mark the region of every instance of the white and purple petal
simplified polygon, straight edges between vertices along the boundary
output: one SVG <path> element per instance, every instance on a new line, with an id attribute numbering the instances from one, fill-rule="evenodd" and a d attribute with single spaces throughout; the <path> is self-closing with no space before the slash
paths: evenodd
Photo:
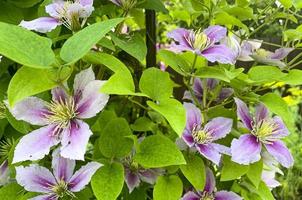
<path id="1" fill-rule="evenodd" d="M 84 122 L 80 120 L 75 120 L 70 123 L 70 126 L 63 131 L 62 136 L 61 145 L 62 143 L 61 150 L 61 156 L 72 160 L 84 160 L 84 157 L 89 139 L 92 134 L 92 133 L 88 125 Z"/>
<path id="2" fill-rule="evenodd" d="M 53 151 L 52 156 L 52 165 L 53 173 L 56 178 L 57 181 L 62 180 L 63 180 L 66 182 L 68 182 L 72 175 L 75 167 L 75 160 L 71 160 L 60 156 L 60 151 L 61 150 L 57 149 Z"/>
<path id="3" fill-rule="evenodd" d="M 232 119 L 222 117 L 218 117 L 213 119 L 206 124 L 204 128 L 204 131 L 210 135 L 214 142 L 215 139 L 216 140 L 223 138 L 229 133 L 231 132 L 233 121 Z"/>
<path id="4" fill-rule="evenodd" d="M 199 195 L 191 191 L 188 192 L 183 196 L 181 200 L 200 200 L 201 198 Z"/>
<path id="5" fill-rule="evenodd" d="M 213 170 L 210 170 L 207 166 L 206 168 L 206 181 L 204 189 L 205 192 L 206 190 L 206 192 L 211 194 L 215 190 L 216 182 L 215 177 L 212 171 Z"/>
<path id="6" fill-rule="evenodd" d="M 77 171 L 75 173 L 70 179 L 68 183 L 68 187 L 70 191 L 74 192 L 78 192 L 82 190 L 90 181 L 95 172 L 103 165 L 97 162 L 89 162 L 89 163 L 84 166 L 83 166 Z"/>
<path id="7" fill-rule="evenodd" d="M 49 32 L 53 30 L 59 25 L 61 24 L 57 19 L 50 17 L 40 17 L 42 18 L 38 18 L 31 21 L 21 21 L 20 26 L 21 26 L 29 30 L 33 30 L 41 33 L 45 33 Z"/>
<path id="8" fill-rule="evenodd" d="M 281 117 L 277 116 L 275 116 L 274 115 L 273 120 L 275 123 L 275 130 L 274 128 L 272 137 L 277 138 L 281 138 L 285 137 L 289 135 L 289 131 L 283 121 Z"/>
<path id="9" fill-rule="evenodd" d="M 269 144 L 265 144 L 265 146 L 269 154 L 277 160 L 283 167 L 289 168 L 294 165 L 294 160 L 290 152 L 283 142 L 279 140 L 275 141 L 274 141 Z"/>
<path id="10" fill-rule="evenodd" d="M 176 29 L 172 31 L 167 34 L 167 37 L 172 39 L 179 43 L 176 47 L 177 49 L 177 46 L 183 46 L 181 47 L 189 49 L 193 50 L 192 46 L 189 44 L 187 38 L 190 36 L 191 32 L 192 31 L 183 28 L 179 28 L 177 29 Z"/>
<path id="11" fill-rule="evenodd" d="M 234 64 L 236 60 L 236 58 L 232 52 L 232 50 L 226 46 L 222 44 L 218 44 L 220 45 L 214 45 L 202 51 L 200 54 L 204 57 L 209 61 L 212 62 L 216 62 L 216 61 L 223 64 Z"/>
<path id="12" fill-rule="evenodd" d="M 212 25 L 214 26 L 210 26 L 203 31 L 211 41 L 215 43 L 218 42 L 224 38 L 225 38 L 227 33 L 227 29 L 224 27 L 217 25 Z"/>
<path id="13" fill-rule="evenodd" d="M 237 106 L 237 115 L 241 120 L 247 129 L 248 128 L 250 130 L 254 129 L 252 127 L 253 120 L 252 122 L 252 117 L 250 115 L 249 110 L 246 104 L 241 100 L 237 98 L 234 98 L 235 102 Z"/>
<path id="14" fill-rule="evenodd" d="M 63 0 L 56 0 L 54 1 L 53 2 L 53 3 L 46 6 L 45 5 L 45 9 L 46 13 L 47 13 L 52 17 L 58 19 L 59 19 L 63 16 L 61 14 L 64 9 L 64 7 L 65 1 Z"/>
<path id="15" fill-rule="evenodd" d="M 259 123 L 264 120 L 268 118 L 269 116 L 269 112 L 265 105 L 262 103 L 261 103 L 257 105 L 255 111 L 256 124 L 257 123 Z"/>
<path id="16" fill-rule="evenodd" d="M 19 185 L 23 186 L 27 191 L 34 192 L 50 193 L 52 188 L 52 187 L 56 185 L 56 181 L 54 177 L 50 171 L 46 168 L 45 167 L 41 167 L 35 164 L 31 164 L 30 166 L 26 167 L 20 166 L 16 167 L 16 179 Z"/>
<path id="17" fill-rule="evenodd" d="M 48 113 L 48 109 L 46 108 L 47 102 L 43 101 L 43 100 L 36 97 L 28 97 L 23 100 L 15 104 L 12 108 L 8 105 L 8 107 L 13 116 L 18 120 L 22 120 L 34 125 L 38 125 L 43 126 L 41 125 L 46 125 L 47 123 L 46 117 Z"/>
<path id="18" fill-rule="evenodd" d="M 162 174 L 162 171 L 158 169 L 147 169 L 143 170 L 140 170 L 139 173 L 140 178 L 142 181 L 150 184 L 154 184 L 155 183 L 158 176 Z"/>
<path id="19" fill-rule="evenodd" d="M 131 171 L 130 169 L 125 169 L 125 182 L 128 188 L 130 194 L 136 187 L 138 187 L 139 186 L 141 181 L 140 180 L 138 172 Z"/>
<path id="20" fill-rule="evenodd" d="M 262 145 L 261 144 L 254 135 L 248 134 L 246 134 L 239 137 L 241 138 L 238 139 L 233 139 L 232 143 L 231 144 L 231 149 L 232 161 L 236 162 L 237 163 L 246 165 L 259 161 L 261 157 L 260 154 Z"/>
<path id="21" fill-rule="evenodd" d="M 50 148 L 54 146 L 60 142 L 54 133 L 56 128 L 54 125 L 49 125 L 44 127 L 43 127 L 33 131 L 22 137 L 21 139 L 17 145 L 14 152 L 13 163 L 15 163 L 28 160 L 37 160 L 42 159 L 45 155 L 49 154 Z"/>
<path id="22" fill-rule="evenodd" d="M 101 87 L 107 82 L 105 81 L 95 80 L 90 82 L 89 82 L 84 89 L 82 93 L 82 97 L 78 100 L 77 107 L 78 117 L 84 119 L 93 117 L 105 107 L 109 99 L 109 95 L 100 92 Z"/>
<path id="23" fill-rule="evenodd" d="M 215 164 L 218 165 L 220 164 L 221 156 L 220 152 L 211 144 L 198 144 L 197 143 L 196 148 L 200 154 L 204 156 L 206 158 L 211 161 Z"/>
<path id="24" fill-rule="evenodd" d="M 295 49 L 293 48 L 280 48 L 278 49 L 268 57 L 271 59 L 281 60 L 283 59 L 287 56 L 288 56 L 289 53 Z"/>
<path id="25" fill-rule="evenodd" d="M 201 112 L 194 104 L 190 103 L 185 103 L 183 104 L 186 110 L 186 128 L 188 131 L 192 131 L 195 126 L 199 126 L 200 125 L 202 121 L 202 117 Z"/>
<path id="26" fill-rule="evenodd" d="M 56 194 L 48 194 L 44 195 L 39 195 L 35 197 L 34 197 L 27 200 L 58 200 L 59 199 Z"/>
<path id="27" fill-rule="evenodd" d="M 215 200 L 241 200 L 244 199 L 240 197 L 240 196 L 233 192 L 227 191 L 219 191 L 215 193 Z"/>
<path id="28" fill-rule="evenodd" d="M 81 72 L 76 75 L 74 79 L 74 83 L 73 87 L 74 91 L 75 102 L 77 102 L 82 96 L 83 91 L 88 84 L 89 83 L 95 80 L 95 75 L 92 69 L 92 67 L 90 67 L 86 69 L 81 71 Z"/>
<path id="29" fill-rule="evenodd" d="M 65 102 L 65 101 L 69 96 L 65 91 L 64 89 L 60 87 L 55 87 L 57 88 L 53 88 L 51 91 L 52 96 L 52 100 L 58 102 Z"/>

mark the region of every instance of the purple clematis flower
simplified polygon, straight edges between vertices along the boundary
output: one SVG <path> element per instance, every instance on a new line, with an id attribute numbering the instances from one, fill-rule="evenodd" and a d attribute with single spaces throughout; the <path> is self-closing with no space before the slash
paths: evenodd
<path id="1" fill-rule="evenodd" d="M 294 50 L 294 48 L 280 48 L 276 50 L 273 52 L 260 48 L 262 44 L 262 41 L 258 40 L 244 40 L 241 45 L 241 52 L 239 58 L 238 56 L 238 60 L 245 61 L 254 61 L 265 64 L 270 65 L 277 66 L 281 68 L 285 67 L 286 65 L 282 60 L 286 57 L 287 57 L 290 52 Z"/>
<path id="2" fill-rule="evenodd" d="M 50 32 L 58 26 L 63 24 L 65 26 L 69 29 L 73 31 L 78 31 L 85 23 L 88 17 L 90 16 L 94 9 L 93 4 L 93 0 L 75 0 L 71 1 L 57 0 L 53 0 L 53 3 L 46 6 L 45 10 L 51 17 L 41 17 L 31 21 L 22 21 L 19 25 L 29 30 L 32 30 L 43 33 Z"/>
<path id="3" fill-rule="evenodd" d="M 231 148 L 232 160 L 240 164 L 245 164 L 245 165 L 259 161 L 261 157 L 260 155 L 262 147 L 262 145 L 266 148 L 267 152 L 274 158 L 283 166 L 287 168 L 293 165 L 293 158 L 291 154 L 285 145 L 280 139 L 288 135 L 289 133 L 281 118 L 277 116 L 270 118 L 268 110 L 263 104 L 259 104 L 256 108 L 255 114 L 255 118 L 252 118 L 250 114 L 247 106 L 244 102 L 237 98 L 235 100 L 237 107 L 237 114 L 245 126 L 251 133 L 242 135 L 239 139 L 235 139 L 232 141 Z"/>
<path id="4" fill-rule="evenodd" d="M 199 102 L 202 102 L 203 92 L 204 89 L 203 84 L 201 79 L 197 78 L 194 79 L 193 87 L 193 89 L 192 87 L 195 96 Z M 232 95 L 234 91 L 230 88 L 222 88 L 219 92 L 216 97 L 216 102 L 220 102 L 224 100 Z M 215 79 L 206 79 L 207 86 L 207 90 L 210 92 L 214 93 L 218 86 L 219 81 Z M 193 101 L 193 98 L 190 92 L 189 91 L 185 91 L 183 99 L 187 99 Z"/>
<path id="5" fill-rule="evenodd" d="M 186 115 L 187 121 L 185 130 L 184 130 L 182 138 L 189 147 L 192 147 L 197 149 L 199 153 L 214 163 L 218 165 L 221 159 L 221 153 L 230 155 L 229 148 L 219 144 L 213 142 L 219 139 L 223 138 L 231 131 L 232 125 L 232 119 L 222 117 L 218 117 L 213 119 L 203 126 L 202 125 L 202 118 L 200 110 L 193 104 L 189 103 L 183 103 L 186 110 Z"/>
<path id="6" fill-rule="evenodd" d="M 16 177 L 17 183 L 24 187 L 26 191 L 42 193 L 43 194 L 30 199 L 31 200 L 56 200 L 60 198 L 68 196 L 72 198 L 75 197 L 74 192 L 78 192 L 85 188 L 85 187 L 90 181 L 95 172 L 102 166 L 100 163 L 94 162 L 90 162 L 84 166 L 74 173 L 75 164 L 75 160 L 66 159 L 60 156 L 59 149 L 56 149 L 53 153 L 52 165 L 53 173 L 52 173 L 46 168 L 40 166 L 36 164 L 32 164 L 26 167 L 20 166 L 16 167 Z"/>
<path id="7" fill-rule="evenodd" d="M 173 39 L 176 43 L 171 46 L 170 50 L 177 52 L 187 51 L 191 51 L 201 56 L 205 57 L 208 61 L 212 62 L 216 62 L 228 64 L 234 64 L 236 60 L 236 55 L 232 52 L 231 48 L 228 47 L 224 44 L 218 44 L 222 39 L 226 37 L 227 29 L 221 26 L 216 25 L 209 27 L 203 31 L 198 31 L 194 32 L 193 30 L 188 30 L 183 28 L 179 28 L 173 31 L 168 33 L 168 37 Z"/>
<path id="8" fill-rule="evenodd" d="M 19 120 L 23 120 L 34 125 L 45 126 L 33 131 L 21 138 L 15 149 L 13 163 L 28 160 L 37 160 L 42 158 L 49 153 L 51 147 L 61 143 L 61 156 L 71 159 L 78 160 L 84 160 L 84 156 L 87 144 L 92 133 L 88 125 L 81 119 L 85 119 L 93 117 L 104 108 L 109 99 L 109 95 L 100 93 L 100 89 L 106 81 L 96 80 L 92 68 L 88 68 L 75 76 L 73 89 L 75 94 L 71 97 L 63 88 L 59 87 L 52 89 L 52 101 L 49 103 L 42 100 L 36 97 L 29 97 L 18 103 L 12 108 L 10 108 L 11 113 Z"/>
<path id="9" fill-rule="evenodd" d="M 221 191 L 215 192 L 215 186 L 216 184 L 214 175 L 212 171 L 208 168 L 206 168 L 206 182 L 205 187 L 203 191 L 195 191 L 197 192 L 190 191 L 185 194 L 182 198 L 181 200 L 242 200 L 242 198 L 240 196 L 233 192 L 225 191 Z"/>
<path id="10" fill-rule="evenodd" d="M 8 184 L 10 181 L 10 173 L 8 165 L 8 160 L 5 160 L 0 166 L 0 186 L 2 186 Z"/>

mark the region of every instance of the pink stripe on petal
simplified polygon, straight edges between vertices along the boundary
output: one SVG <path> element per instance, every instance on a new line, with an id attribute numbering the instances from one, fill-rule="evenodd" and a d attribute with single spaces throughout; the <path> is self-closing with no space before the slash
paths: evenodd
<path id="1" fill-rule="evenodd" d="M 17 145 L 15 149 L 14 154 L 13 163 L 15 163 L 28 160 L 37 160 L 42 159 L 45 155 L 49 154 L 50 148 L 59 143 L 58 139 L 54 135 L 55 126 L 51 125 L 49 125 L 36 130 L 35 130 L 24 136 L 21 139 Z"/>
<path id="2" fill-rule="evenodd" d="M 294 160 L 290 152 L 283 142 L 281 141 L 275 141 L 271 143 L 273 144 L 265 144 L 265 146 L 269 154 L 273 156 L 281 165 L 287 168 L 293 166 L 294 162 Z"/>
<path id="3" fill-rule="evenodd" d="M 215 177 L 212 171 L 213 170 L 210 170 L 207 166 L 206 169 L 206 181 L 205 185 L 204 190 L 205 191 L 211 194 L 215 189 L 216 183 Z"/>
<path id="4" fill-rule="evenodd" d="M 139 176 L 137 172 L 132 172 L 131 170 L 127 169 L 125 171 L 125 182 L 128 188 L 130 194 L 136 187 L 138 187 L 139 186 L 141 181 L 140 182 Z"/>
<path id="5" fill-rule="evenodd" d="M 228 30 L 224 27 L 217 25 L 212 25 L 214 26 L 209 26 L 208 28 L 204 30 L 204 32 L 211 41 L 215 42 L 215 43 L 220 41 L 221 40 L 226 37 L 227 31 Z"/>
<path id="6" fill-rule="evenodd" d="M 66 182 L 68 182 L 72 175 L 75 167 L 75 160 L 71 160 L 60 156 L 60 151 L 61 150 L 57 149 L 53 151 L 52 157 L 52 167 L 54 175 L 59 182 L 59 180 L 63 180 Z"/>
<path id="7" fill-rule="evenodd" d="M 221 158 L 221 156 L 220 151 L 219 153 L 215 147 L 211 144 L 198 144 L 197 143 L 196 148 L 199 152 L 201 154 L 208 159 L 214 163 L 214 164 L 219 165 Z"/>
<path id="8" fill-rule="evenodd" d="M 51 90 L 52 96 L 52 100 L 54 101 L 61 102 L 65 102 L 65 101 L 68 97 L 69 96 L 65 91 L 64 89 L 60 87 L 57 87 Z"/>
<path id="9" fill-rule="evenodd" d="M 183 196 L 181 200 L 199 200 L 202 198 L 200 196 L 195 193 L 191 191 L 188 192 Z"/>
<path id="10" fill-rule="evenodd" d="M 269 112 L 267 108 L 266 108 L 264 104 L 260 103 L 260 104 L 256 106 L 255 116 L 256 118 L 256 123 L 258 123 L 263 120 L 269 117 Z"/>
<path id="11" fill-rule="evenodd" d="M 33 164 L 27 167 L 20 166 L 16 167 L 16 179 L 18 183 L 19 184 L 25 188 L 25 190 L 32 192 L 39 192 L 46 193 L 51 192 L 51 188 L 56 184 L 56 181 L 54 177 L 50 171 L 46 168 L 45 167 L 41 167 L 35 164 Z"/>
<path id="12" fill-rule="evenodd" d="M 213 119 L 206 124 L 204 128 L 204 131 L 210 134 L 210 136 L 214 139 L 212 140 L 217 140 L 223 138 L 229 133 L 231 132 L 233 121 L 232 119 L 222 117 L 218 117 Z"/>
<path id="13" fill-rule="evenodd" d="M 235 102 L 237 106 L 237 114 L 238 116 L 246 127 L 247 128 L 250 130 L 254 129 L 252 127 L 252 117 L 250 115 L 249 110 L 246 104 L 241 100 L 237 98 L 234 98 Z"/>
<path id="14" fill-rule="evenodd" d="M 74 192 L 78 192 L 85 188 L 86 185 L 89 184 L 90 181 L 95 172 L 102 166 L 100 163 L 96 162 L 89 162 L 89 163 L 84 166 L 83 166 L 77 171 L 76 171 L 74 175 L 70 178 L 68 186 L 70 191 Z"/>
<path id="15" fill-rule="evenodd" d="M 183 104 L 186 110 L 186 128 L 188 131 L 192 131 L 195 126 L 200 126 L 202 121 L 202 117 L 201 112 L 194 104 L 190 103 L 185 103 Z"/>
<path id="16" fill-rule="evenodd" d="M 88 69 L 83 70 L 75 76 L 74 81 L 73 89 L 74 89 L 75 102 L 78 102 L 79 99 L 83 97 L 82 96 L 83 91 L 89 82 L 96 80 L 95 79 L 95 75 L 92 69 L 92 67 L 86 68 Z"/>
<path id="17" fill-rule="evenodd" d="M 92 133 L 88 125 L 84 122 L 80 120 L 76 120 L 71 122 L 69 127 L 64 130 L 62 134 L 62 138 L 61 143 L 62 144 L 61 151 L 61 155 L 62 157 L 74 160 L 84 160 L 84 157 L 89 139 L 92 134 Z"/>
<path id="18" fill-rule="evenodd" d="M 233 139 L 232 144 L 231 142 L 231 147 L 232 161 L 236 162 L 237 163 L 246 165 L 259 161 L 261 157 L 260 154 L 262 145 L 261 144 L 257 139 L 256 137 L 250 134 L 241 135 L 239 139 Z"/>

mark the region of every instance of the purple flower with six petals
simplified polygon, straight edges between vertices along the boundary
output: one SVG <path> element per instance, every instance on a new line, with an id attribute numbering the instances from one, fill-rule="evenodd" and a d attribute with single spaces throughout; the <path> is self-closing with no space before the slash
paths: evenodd
<path id="1" fill-rule="evenodd" d="M 187 121 L 185 130 L 184 130 L 182 138 L 189 147 L 193 147 L 197 149 L 203 156 L 210 160 L 214 163 L 218 165 L 221 159 L 221 153 L 230 154 L 229 148 L 219 144 L 213 142 L 219 139 L 223 138 L 231 131 L 232 125 L 232 119 L 222 117 L 218 117 L 213 119 L 203 126 L 202 125 L 202 118 L 200 110 L 193 104 L 189 103 L 183 103 L 186 110 L 186 115 Z"/>
<path id="2" fill-rule="evenodd" d="M 221 191 L 215 192 L 215 186 L 216 184 L 214 175 L 212 171 L 208 168 L 206 168 L 206 182 L 205 187 L 203 191 L 192 192 L 192 191 L 187 192 L 182 198 L 181 200 L 242 200 L 242 198 L 240 196 L 233 192 L 225 191 Z"/>
<path id="3" fill-rule="evenodd" d="M 29 30 L 34 30 L 38 32 L 44 33 L 52 31 L 54 29 L 58 26 L 62 24 L 72 31 L 76 31 L 80 29 L 85 23 L 87 18 L 90 16 L 94 9 L 93 4 L 93 0 L 77 0 L 71 1 L 57 0 L 53 0 L 53 3 L 46 6 L 45 10 L 51 17 L 41 17 L 31 21 L 22 21 L 19 25 Z"/>
<path id="4" fill-rule="evenodd" d="M 208 27 L 208 28 L 203 31 L 198 31 L 194 32 L 193 30 L 188 30 L 183 28 L 179 28 L 173 31 L 169 32 L 167 36 L 173 39 L 176 43 L 171 46 L 170 50 L 177 52 L 187 51 L 191 51 L 206 58 L 209 62 L 216 62 L 228 64 L 234 64 L 236 60 L 236 54 L 232 52 L 231 48 L 230 48 L 223 44 L 219 44 L 220 41 L 225 38 L 227 33 L 227 29 L 218 25 Z"/>
<path id="5" fill-rule="evenodd" d="M 109 95 L 101 93 L 100 89 L 106 81 L 96 80 L 92 68 L 88 68 L 75 76 L 74 83 L 74 95 L 70 96 L 63 88 L 59 87 L 52 89 L 52 101 L 49 103 L 42 100 L 36 97 L 29 97 L 18 103 L 12 108 L 10 108 L 11 113 L 19 120 L 23 120 L 34 125 L 45 126 L 33 131 L 21 138 L 15 149 L 13 163 L 28 160 L 37 160 L 42 158 L 49 153 L 51 147 L 61 143 L 61 156 L 75 160 L 84 160 L 84 156 L 87 144 L 92 133 L 88 125 L 81 119 L 85 119 L 93 117 L 104 108 L 108 101 Z"/>
<path id="6" fill-rule="evenodd" d="M 277 116 L 270 118 L 268 110 L 263 104 L 259 104 L 256 108 L 255 113 L 255 118 L 252 118 L 250 114 L 247 106 L 244 102 L 237 98 L 235 100 L 237 107 L 237 114 L 245 126 L 250 132 L 249 134 L 245 134 L 239 137 L 239 139 L 235 139 L 232 141 L 231 148 L 232 160 L 240 164 L 245 164 L 245 165 L 259 161 L 261 157 L 260 155 L 262 147 L 262 145 L 266 148 L 267 152 L 283 166 L 287 168 L 293 165 L 293 158 L 291 154 L 285 145 L 280 139 L 288 135 L 289 133 L 281 118 Z"/>
<path id="7" fill-rule="evenodd" d="M 20 166 L 16 167 L 16 177 L 17 183 L 24 187 L 28 191 L 33 192 L 44 193 L 29 200 L 56 200 L 65 196 L 75 197 L 73 192 L 78 192 L 82 190 L 90 181 L 95 172 L 102 166 L 100 163 L 94 162 L 90 162 L 84 166 L 83 166 L 77 171 L 73 173 L 75 166 L 75 161 L 61 157 L 58 148 L 53 153 L 53 157 L 52 164 L 53 174 L 46 168 L 40 166 L 36 164 L 32 164 L 26 167 Z"/>

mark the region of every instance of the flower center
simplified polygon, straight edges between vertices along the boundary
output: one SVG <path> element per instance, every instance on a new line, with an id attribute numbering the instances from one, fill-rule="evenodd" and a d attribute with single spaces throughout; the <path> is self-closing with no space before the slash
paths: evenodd
<path id="1" fill-rule="evenodd" d="M 49 112 L 47 116 L 47 120 L 49 124 L 56 124 L 60 127 L 58 128 L 65 128 L 69 126 L 70 121 L 76 117 L 78 113 L 77 114 L 75 103 L 73 98 L 71 97 L 65 100 L 53 101 L 47 105 Z"/>
<path id="2" fill-rule="evenodd" d="M 269 52 L 264 49 L 261 49 L 261 48 L 257 50 L 256 53 L 258 56 L 265 57 L 269 56 L 270 52 Z"/>
<path id="3" fill-rule="evenodd" d="M 192 131 L 192 135 L 195 142 L 199 144 L 204 144 L 209 143 L 212 139 L 212 137 L 205 131 L 201 129 L 199 129 L 196 125 Z"/>
<path id="4" fill-rule="evenodd" d="M 215 198 L 213 194 L 212 193 L 204 192 L 201 197 L 200 200 L 214 200 Z"/>
<path id="5" fill-rule="evenodd" d="M 262 120 L 254 126 L 253 127 L 252 134 L 256 136 L 260 141 L 265 142 L 273 133 L 276 128 L 277 128 L 276 125 L 273 120 Z"/>
<path id="6" fill-rule="evenodd" d="M 58 197 L 65 197 L 63 196 L 69 192 L 67 192 L 68 190 L 68 186 L 66 182 L 62 180 L 61 180 L 57 183 L 58 184 L 51 189 L 55 194 L 57 194 Z"/>
<path id="7" fill-rule="evenodd" d="M 199 30 L 195 32 L 192 31 L 189 36 L 190 43 L 193 47 L 194 49 L 203 50 L 207 48 L 212 45 L 212 43 L 205 33 L 204 33 L 200 30 Z"/>

